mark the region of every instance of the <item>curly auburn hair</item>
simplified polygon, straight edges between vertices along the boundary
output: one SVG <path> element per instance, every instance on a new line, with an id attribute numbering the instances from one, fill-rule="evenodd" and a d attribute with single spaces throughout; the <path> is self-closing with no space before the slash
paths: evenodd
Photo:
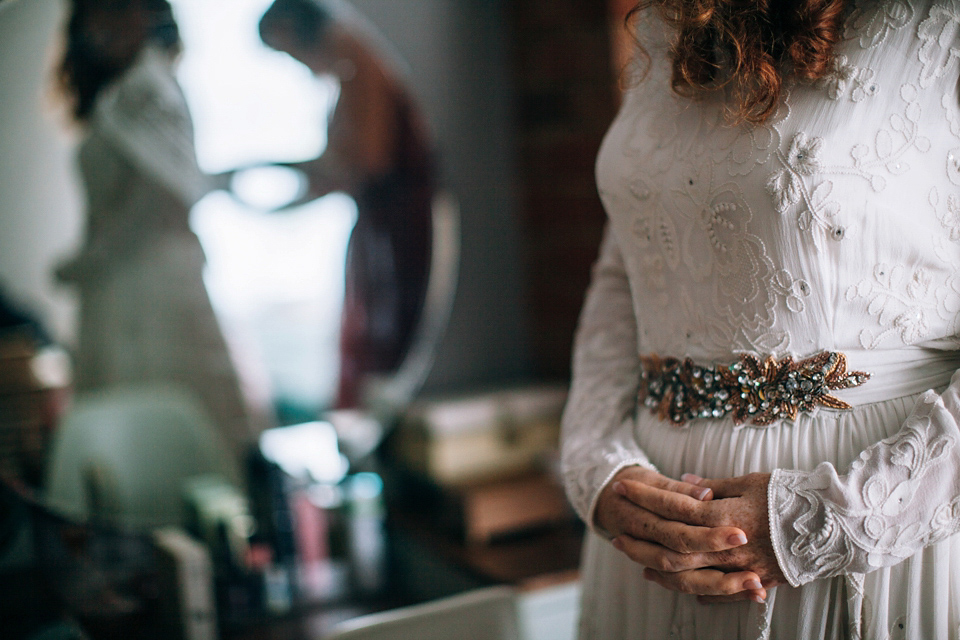
<path id="1" fill-rule="evenodd" d="M 628 22 L 634 20 L 639 12 L 651 7 L 677 33 L 671 48 L 673 90 L 681 96 L 696 98 L 711 92 L 729 87 L 733 91 L 727 114 L 733 122 L 761 123 L 769 119 L 777 107 L 785 78 L 791 77 L 814 81 L 827 73 L 832 62 L 834 45 L 841 39 L 846 8 L 850 0 L 643 0 L 628 13 Z"/>

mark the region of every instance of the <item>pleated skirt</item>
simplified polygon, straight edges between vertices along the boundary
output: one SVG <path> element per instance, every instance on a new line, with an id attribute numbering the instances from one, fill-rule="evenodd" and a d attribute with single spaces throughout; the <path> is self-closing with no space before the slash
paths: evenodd
<path id="1" fill-rule="evenodd" d="M 597 535 L 587 534 L 582 565 L 582 607 L 580 623 L 580 640 L 725 640 L 748 639 L 799 640 L 854 638 L 874 640 L 921 640 L 960 639 L 960 535 L 925 548 L 897 565 L 866 574 L 818 580 L 794 589 L 787 585 L 768 590 L 767 603 L 698 604 L 696 597 L 667 590 L 642 578 L 642 569 Z M 744 427 L 736 430 L 727 420 L 699 420 L 677 429 L 641 410 L 637 420 L 636 439 L 660 472 L 675 479 L 687 472 L 710 478 L 730 477 L 780 468 L 811 470 L 824 460 L 833 463 L 841 472 L 863 449 L 897 432 L 919 398 L 919 394 L 858 406 L 848 411 L 825 410 L 766 428 Z"/>
<path id="2" fill-rule="evenodd" d="M 80 283 L 80 327 L 76 362 L 76 388 L 82 392 L 120 385 L 157 382 L 173 384 L 196 396 L 218 428 L 226 444 L 240 455 L 252 438 L 249 412 L 232 359 L 203 282 L 204 255 L 198 240 L 191 233 L 153 240 L 146 248 L 99 274 Z"/>

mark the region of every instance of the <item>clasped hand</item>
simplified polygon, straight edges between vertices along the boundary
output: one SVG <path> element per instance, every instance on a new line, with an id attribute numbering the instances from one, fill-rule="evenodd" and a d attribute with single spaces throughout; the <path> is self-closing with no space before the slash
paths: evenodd
<path id="1" fill-rule="evenodd" d="M 785 583 L 770 542 L 767 508 L 767 487 L 770 474 L 755 474 L 720 480 L 706 480 L 693 476 L 684 476 L 684 481 L 677 481 L 640 467 L 629 467 L 620 471 L 601 493 L 595 513 L 596 523 L 613 536 L 612 544 L 631 559 L 644 567 L 644 577 L 668 589 L 698 595 L 701 602 L 726 602 L 751 599 L 759 602 L 766 598 L 766 588 Z"/>

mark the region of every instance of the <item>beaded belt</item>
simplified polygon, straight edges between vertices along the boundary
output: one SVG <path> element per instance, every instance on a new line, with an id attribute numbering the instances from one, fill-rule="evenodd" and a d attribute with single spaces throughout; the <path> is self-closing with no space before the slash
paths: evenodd
<path id="1" fill-rule="evenodd" d="M 831 395 L 829 391 L 860 386 L 870 378 L 870 373 L 846 370 L 846 358 L 843 353 L 825 351 L 796 362 L 790 355 L 779 360 L 771 356 L 761 360 L 751 355 L 740 355 L 738 360 L 730 365 L 700 366 L 689 359 L 663 358 L 656 355 L 640 356 L 642 370 L 637 402 L 656 412 L 659 418 L 680 426 L 695 418 L 721 418 L 731 414 L 734 423 L 738 425 L 749 422 L 757 426 L 768 425 L 779 419 L 794 419 L 798 413 L 810 411 L 819 406 L 835 409 L 851 409 L 850 405 Z"/>

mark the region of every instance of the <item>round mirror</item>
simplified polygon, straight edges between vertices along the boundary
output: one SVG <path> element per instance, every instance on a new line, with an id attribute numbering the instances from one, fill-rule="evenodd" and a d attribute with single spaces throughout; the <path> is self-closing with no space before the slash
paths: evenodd
<path id="1" fill-rule="evenodd" d="M 328 408 L 368 407 L 386 413 L 403 406 L 424 382 L 452 305 L 459 253 L 459 218 L 455 200 L 439 186 L 435 145 L 401 63 L 370 23 L 343 1 L 171 0 L 183 45 L 174 82 L 165 68 L 165 88 L 178 101 L 182 88 L 190 117 L 175 112 L 178 137 L 152 131 L 151 141 L 175 139 L 171 156 L 190 159 L 194 141 L 198 164 L 213 188 L 191 183 L 189 229 L 177 219 L 181 235 L 197 234 L 206 260 L 204 282 L 239 369 L 276 408 L 281 423 L 307 422 Z M 215 504 L 230 511 L 220 521 L 235 523 L 223 531 L 204 532 L 228 548 L 245 535 L 249 517 L 238 489 L 242 472 L 211 436 L 218 427 L 205 421 L 206 408 L 171 390 L 133 388 L 85 395 L 60 423 L 50 459 L 31 477 L 1 469 L 0 525 L 18 509 L 35 511 L 38 545 L 57 571 L 56 579 L 70 608 L 105 620 L 136 619 L 137 581 L 142 551 L 148 529 L 176 521 L 187 490 L 190 504 Z M 0 26 L 5 34 L 22 30 L 4 21 L 27 17 L 34 22 L 21 34 L 41 51 L 62 27 L 61 3 L 50 0 L 33 14 L 31 1 L 0 0 Z M 38 142 L 24 151 L 38 175 L 52 164 L 64 170 L 40 180 L 44 195 L 68 191 L 76 177 L 69 170 L 75 150 L 64 145 L 42 158 Z M 19 80 L 44 75 L 3 95 L 28 111 L 41 112 L 32 101 L 51 83 L 52 65 L 10 74 Z M 382 435 L 358 419 L 353 432 L 362 434 L 346 452 L 359 457 L 374 448 Z M 62 397 L 54 394 L 37 403 L 38 432 L 51 433 L 55 424 L 39 422 L 63 410 Z M 17 552 L 20 534 L 0 527 L 0 558 Z M 15 208 L 36 215 L 65 209 L 27 198 Z M 5 358 L 25 366 L 34 356 L 32 344 Z M 19 66 L 34 55 L 5 48 L 0 38 L 0 51 Z M 77 185 L 74 209 L 84 209 L 95 196 Z M 91 557 L 117 547 L 130 551 L 129 557 Z M 139 201 L 146 208 L 162 199 L 157 188 Z M 145 269 L 127 278 L 133 289 L 144 285 Z M 10 108 L 11 130 L 20 130 L 20 111 Z M 90 561 L 111 571 L 106 578 L 82 564 Z M 129 152 L 156 159 L 150 144 Z M 200 251 L 181 260 L 202 268 Z M 46 474 L 47 495 L 31 490 Z M 129 235 L 149 237 L 151 230 L 127 227 Z M 143 306 L 165 307 L 145 292 Z M 177 309 L 186 327 L 197 317 Z M 72 248 L 66 240 L 57 248 L 60 258 Z M 129 0 L 129 4 L 155 4 L 161 0 Z M 91 6 L 124 7 L 123 0 Z M 104 330 L 104 341 L 124 336 Z M 175 164 L 150 169 L 178 172 Z M 88 578 L 111 588 L 90 588 Z M 101 542 L 116 534 L 118 545 Z M 63 226 L 47 224 L 44 234 Z M 105 607 L 102 596 L 117 596 Z M 197 479 L 185 488 L 180 479 Z M 175 288 L 176 277 L 162 280 Z"/>
<path id="2" fill-rule="evenodd" d="M 455 199 L 438 184 L 438 160 L 432 135 L 408 80 L 406 67 L 367 19 L 340 0 L 171 0 L 183 47 L 176 61 L 176 81 L 186 98 L 199 166 L 213 185 L 191 207 L 190 228 L 200 239 L 206 259 L 204 281 L 224 333 L 249 384 L 276 407 L 282 425 L 305 422 L 332 408 L 368 408 L 380 415 L 401 409 L 424 383 L 452 307 L 459 259 L 459 217 Z M 16 31 L 15 20 L 31 19 L 38 51 L 60 37 L 64 23 L 60 5 L 0 0 L 4 26 Z M 359 457 L 374 448 L 382 435 L 368 421 L 344 416 L 358 437 L 349 454 Z M 36 87 L 49 87 L 53 67 L 49 60 L 18 101 L 32 106 Z M 84 488 L 126 484 L 102 469 L 83 482 Z M 67 184 L 78 177 L 65 170 L 49 182 Z M 75 149 L 63 147 L 59 160 L 69 168 Z M 83 187 L 77 184 L 75 208 L 83 210 Z M 64 241 L 55 258 L 62 258 L 72 248 Z M 43 124 L 52 130 L 63 124 L 47 118 Z"/>
<path id="3" fill-rule="evenodd" d="M 323 409 L 402 405 L 423 381 L 452 300 L 457 248 L 456 208 L 449 195 L 439 193 L 436 148 L 401 59 L 365 17 L 340 0 L 172 0 L 185 46 L 178 74 L 195 122 L 198 159 L 205 172 L 223 177 L 224 190 L 213 192 L 196 205 L 192 221 L 208 256 L 207 287 L 225 327 L 259 355 L 282 423 L 307 420 Z"/>

